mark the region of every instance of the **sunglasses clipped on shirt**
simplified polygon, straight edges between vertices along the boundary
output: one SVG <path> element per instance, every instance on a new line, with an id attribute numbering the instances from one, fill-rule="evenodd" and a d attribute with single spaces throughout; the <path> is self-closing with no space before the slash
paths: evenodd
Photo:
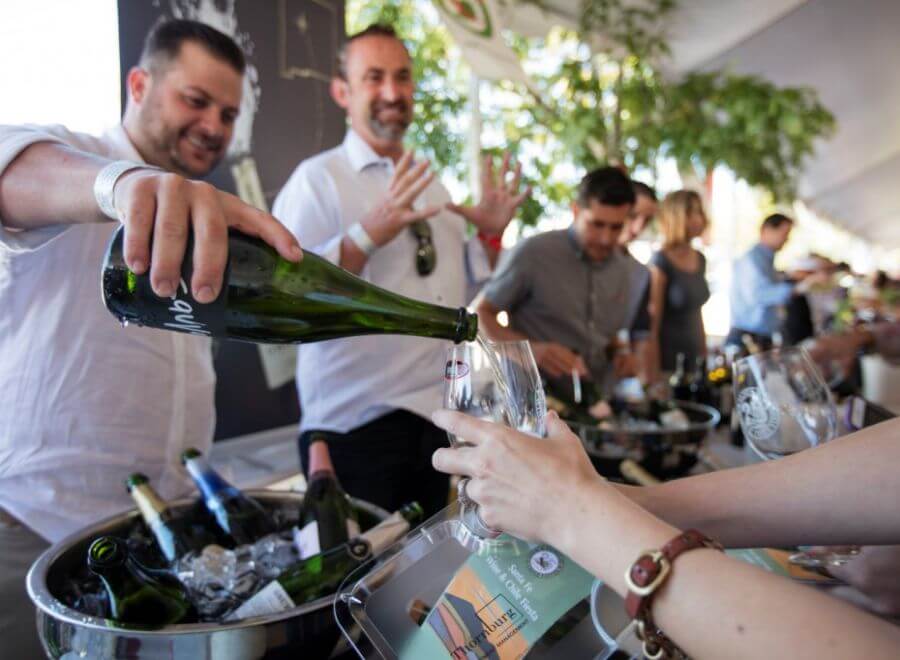
<path id="1" fill-rule="evenodd" d="M 433 241 L 431 228 L 427 221 L 423 220 L 419 220 L 410 225 L 410 229 L 417 242 L 417 246 L 415 258 L 417 274 L 423 277 L 430 275 L 434 271 L 436 264 L 436 250 Z"/>

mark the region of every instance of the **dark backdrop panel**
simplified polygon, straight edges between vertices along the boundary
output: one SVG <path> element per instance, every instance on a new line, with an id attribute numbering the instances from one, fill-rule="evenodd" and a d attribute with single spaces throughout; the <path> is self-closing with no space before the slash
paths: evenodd
<path id="1" fill-rule="evenodd" d="M 232 2 L 206 3 L 196 0 L 119 0 L 120 64 L 123 78 L 138 60 L 146 33 L 161 17 L 193 18 L 222 29 L 237 24 L 234 34 L 248 56 L 249 75 L 257 77 L 258 104 L 254 118 L 251 157 L 255 164 L 265 199 L 270 208 L 276 194 L 300 160 L 340 143 L 344 132 L 344 117 L 328 96 L 328 81 L 336 51 L 344 33 L 344 2 L 304 0 L 236 0 Z M 216 395 L 217 419 L 216 440 L 290 424 L 300 419 L 293 381 L 273 390 L 267 389 L 257 348 L 249 343 L 219 342 L 214 351 L 218 381 Z M 230 167 L 246 155 L 231 155 L 207 178 L 217 186 L 235 193 L 237 187 Z M 123 107 L 127 94 L 123 83 Z"/>

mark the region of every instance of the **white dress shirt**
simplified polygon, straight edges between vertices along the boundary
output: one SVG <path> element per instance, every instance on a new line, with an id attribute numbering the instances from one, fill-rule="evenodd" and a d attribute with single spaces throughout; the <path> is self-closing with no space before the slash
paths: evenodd
<path id="1" fill-rule="evenodd" d="M 104 517 L 132 506 L 123 481 L 133 471 L 145 472 L 165 498 L 183 493 L 188 485 L 178 459 L 186 446 L 210 447 L 214 425 L 214 378 L 209 340 L 185 334 L 133 327 L 123 328 L 104 307 L 100 293 L 100 267 L 114 223 L 56 226 L 22 232 L 6 227 L 0 217 L 0 424 L 0 506 L 52 542 Z M 0 127 L 0 173 L 29 145 L 43 141 L 56 141 L 109 158 L 142 161 L 121 126 L 99 138 L 70 132 L 62 127 Z"/>
<path id="2" fill-rule="evenodd" d="M 449 342 L 420 337 L 371 335 L 301 345 L 298 352 L 297 384 L 302 408 L 301 430 L 320 429 L 345 433 L 398 408 L 427 417 L 442 404 L 442 374 Z M 347 230 L 385 197 L 395 163 L 379 156 L 351 129 L 342 144 L 300 163 L 279 194 L 272 212 L 297 237 L 304 248 L 338 264 L 341 241 Z M 423 278 L 415 269 L 416 240 L 408 229 L 371 254 L 360 276 L 379 286 L 411 298 L 450 307 L 466 306 L 474 286 L 491 274 L 486 255 L 478 239 L 466 240 L 466 220 L 444 209 L 429 220 L 437 256 L 435 271 Z M 442 206 L 451 201 L 447 190 L 435 179 L 419 197 L 416 207 Z"/>

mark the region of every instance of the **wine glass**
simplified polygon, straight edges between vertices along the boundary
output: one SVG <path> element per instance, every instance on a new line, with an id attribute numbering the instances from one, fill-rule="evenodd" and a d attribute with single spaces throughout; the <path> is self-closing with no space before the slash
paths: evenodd
<path id="1" fill-rule="evenodd" d="M 764 460 L 772 460 L 818 446 L 835 438 L 837 431 L 837 413 L 830 391 L 817 367 L 804 348 L 792 347 L 754 354 L 736 361 L 733 367 L 735 406 L 745 438 L 752 450 Z M 819 568 L 846 563 L 859 549 L 843 547 L 842 551 L 801 552 L 790 557 L 793 563 L 813 568 Z"/>
<path id="2" fill-rule="evenodd" d="M 449 349 L 444 372 L 444 408 L 462 412 L 477 418 L 498 422 L 538 437 L 545 436 L 546 401 L 538 369 L 528 341 L 488 342 L 480 339 L 477 344 L 458 344 Z M 465 533 L 471 535 L 476 542 L 493 540 L 501 533 L 486 525 L 479 515 L 477 505 L 469 499 L 466 493 L 467 478 L 462 478 L 458 487 L 460 515 Z M 448 433 L 451 446 L 466 446 L 466 440 Z"/>

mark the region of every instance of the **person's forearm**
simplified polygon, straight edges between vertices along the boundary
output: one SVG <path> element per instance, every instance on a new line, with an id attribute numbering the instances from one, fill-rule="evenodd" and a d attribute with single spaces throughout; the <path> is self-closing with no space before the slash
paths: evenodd
<path id="1" fill-rule="evenodd" d="M 697 527 L 729 547 L 748 547 L 811 544 L 833 545 L 848 544 L 900 544 L 900 519 L 893 504 L 900 499 L 900 481 L 896 477 L 896 465 L 900 464 L 900 420 L 893 420 L 834 441 L 818 448 L 777 460 L 678 480 L 647 488 L 621 488 L 631 499 L 659 517 L 680 528 Z"/>
<path id="2" fill-rule="evenodd" d="M 61 144 L 50 142 L 39 142 L 31 145 L 21 152 L 0 175 L 0 217 L 5 226 L 18 229 L 27 229 L 63 223 L 70 224 L 110 221 L 98 208 L 93 192 L 93 184 L 98 173 L 109 161 L 99 157 L 81 152 Z"/>
<path id="3" fill-rule="evenodd" d="M 351 238 L 344 236 L 341 241 L 340 248 L 339 266 L 350 272 L 358 275 L 362 271 L 368 260 L 368 256 L 361 250 Z"/>
<path id="4" fill-rule="evenodd" d="M 737 561 L 713 550 L 692 550 L 676 559 L 669 578 L 654 598 L 652 612 L 657 624 L 693 658 L 779 657 L 801 655 L 805 657 L 849 657 L 878 657 L 900 641 L 900 633 L 891 626 L 835 600 Z M 678 530 L 624 501 L 584 485 L 558 513 L 560 533 L 547 540 L 623 596 L 627 593 L 624 574 L 642 551 L 660 547 L 676 535 Z"/>
<path id="5" fill-rule="evenodd" d="M 789 301 L 794 292 L 795 287 L 792 283 L 784 282 L 774 282 L 761 276 L 752 278 L 747 283 L 747 288 L 745 291 L 745 300 L 752 300 L 757 304 L 763 306 L 783 305 Z"/>
<path id="6" fill-rule="evenodd" d="M 485 254 L 489 265 L 492 271 L 495 268 L 499 259 L 501 249 L 494 247 L 489 241 L 482 239 L 479 235 L 478 239 Z"/>

